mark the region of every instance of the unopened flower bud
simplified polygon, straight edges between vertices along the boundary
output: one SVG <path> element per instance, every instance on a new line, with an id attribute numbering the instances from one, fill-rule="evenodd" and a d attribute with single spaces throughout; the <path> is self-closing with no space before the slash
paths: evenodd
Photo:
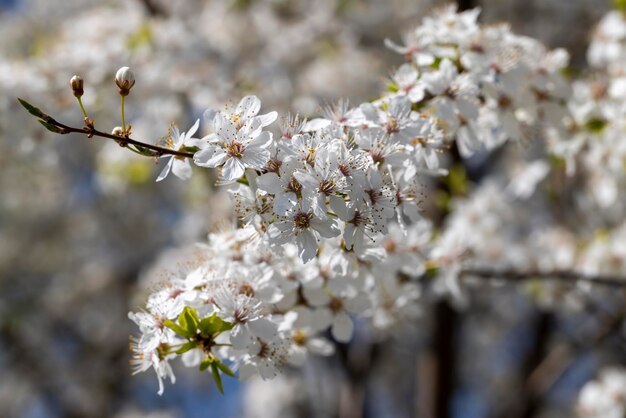
<path id="1" fill-rule="evenodd" d="M 74 75 L 70 80 L 70 85 L 73 91 L 74 96 L 77 97 L 81 97 L 84 93 L 84 83 L 83 79 L 79 76 L 78 75 Z"/>
<path id="2" fill-rule="evenodd" d="M 123 128 L 119 126 L 118 126 L 114 128 L 111 133 L 116 136 L 123 136 L 124 134 Z"/>
<path id="3" fill-rule="evenodd" d="M 123 96 L 127 96 L 129 94 L 130 90 L 135 84 L 135 79 L 134 74 L 129 67 L 121 67 L 117 72 L 115 78 L 115 82 L 119 89 L 119 94 Z"/>

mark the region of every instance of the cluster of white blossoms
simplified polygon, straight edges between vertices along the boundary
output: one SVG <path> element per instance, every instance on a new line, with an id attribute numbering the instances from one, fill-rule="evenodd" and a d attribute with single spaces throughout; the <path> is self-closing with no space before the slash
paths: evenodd
<path id="1" fill-rule="evenodd" d="M 208 243 L 194 250 L 193 260 L 170 272 L 170 280 L 151 296 L 144 311 L 130 314 L 143 333 L 132 345 L 138 372 L 153 368 L 160 379 L 174 376 L 168 362 L 181 355 L 185 365 L 211 369 L 219 386 L 221 373 L 272 378 L 286 363 L 300 364 L 307 353 L 330 354 L 334 349 L 329 339 L 346 343 L 352 336 L 355 318 L 365 319 L 377 330 L 388 330 L 419 315 L 424 282 L 434 278 L 444 292 L 462 299 L 458 278 L 463 265 L 545 270 L 575 268 L 594 273 L 593 259 L 578 256 L 576 239 L 564 228 L 553 225 L 548 203 L 534 192 L 540 183 L 555 172 L 546 152 L 575 163 L 585 138 L 570 138 L 572 131 L 606 135 L 608 119 L 618 128 L 617 103 L 582 109 L 594 91 L 591 83 L 575 85 L 574 98 L 570 99 L 570 86 L 561 75 L 569 59 L 565 50 L 550 51 L 535 40 L 513 34 L 507 25 L 479 26 L 477 9 L 460 13 L 452 6 L 437 11 L 406 37 L 402 46 L 388 40 L 388 46 L 406 57 L 406 62 L 393 72 L 387 91 L 381 98 L 352 107 L 345 100 L 326 109 L 323 116 L 309 121 L 292 115 L 279 118 L 276 112 L 260 114 L 261 102 L 256 96 L 244 97 L 235 108 L 205 111 L 204 125 L 209 135 L 194 139 L 198 121 L 186 135 L 173 128 L 165 145 L 175 150 L 193 152 L 194 165 L 217 169 L 218 183 L 232 194 L 239 229 L 211 235 Z M 548 150 L 501 168 L 507 175 L 484 181 L 469 199 L 452 201 L 450 215 L 439 232 L 420 210 L 428 178 L 446 175 L 446 152 L 456 147 L 463 158 L 482 150 L 492 150 L 510 139 L 526 144 L 549 131 Z M 186 158 L 167 156 L 170 160 L 158 180 L 171 173 L 184 179 L 190 176 L 191 164 Z M 611 155 L 586 152 L 584 157 L 606 165 Z M 532 217 L 539 208 L 546 216 Z M 623 160 L 615 165 L 623 174 Z M 279 131 L 272 124 L 280 119 Z"/>
<path id="2" fill-rule="evenodd" d="M 626 370 L 618 368 L 609 368 L 603 370 L 597 380 L 590 381 L 583 387 L 579 396 L 577 408 L 578 416 L 582 418 L 623 418 L 626 414 Z"/>
<path id="3" fill-rule="evenodd" d="M 351 314 L 371 317 L 376 327 L 385 328 L 404 318 L 415 318 L 420 289 L 416 280 L 427 270 L 424 256 L 431 238 L 430 222 L 423 221 L 406 236 L 395 225 L 383 242 L 389 256 L 380 263 L 371 263 L 348 251 L 340 251 L 339 238 L 320 245 L 319 255 L 310 262 L 302 263 L 295 244 L 285 244 L 278 253 L 251 225 L 231 232 L 210 235 L 208 245 L 198 245 L 187 260 L 179 260 L 166 285 L 151 295 L 144 311 L 129 314 L 130 318 L 141 328 L 142 336 L 132 342 L 134 371 L 144 371 L 153 367 L 159 377 L 161 394 L 163 390 L 162 379 L 174 376 L 168 361 L 181 354 L 185 366 L 213 367 L 230 375 L 231 369 L 238 370 L 241 380 L 257 374 L 265 379 L 274 377 L 285 364 L 301 365 L 308 353 L 327 355 L 334 351 L 334 346 L 323 336 L 326 329 L 337 342 L 347 342 L 351 339 L 354 327 Z"/>

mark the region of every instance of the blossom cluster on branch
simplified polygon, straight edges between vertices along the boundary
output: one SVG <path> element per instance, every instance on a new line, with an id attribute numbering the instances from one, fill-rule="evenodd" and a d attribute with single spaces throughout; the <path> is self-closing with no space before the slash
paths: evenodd
<path id="1" fill-rule="evenodd" d="M 150 295 L 145 310 L 128 314 L 142 332 L 132 343 L 134 371 L 156 370 L 161 394 L 165 378 L 175 381 L 170 362 L 180 356 L 184 365 L 210 371 L 221 391 L 222 375 L 272 378 L 287 364 L 301 364 L 308 354 L 328 355 L 334 351 L 334 342 L 350 342 L 356 322 L 370 325 L 377 333 L 388 333 L 420 316 L 420 301 L 426 291 L 466 302 L 460 279 L 488 271 L 530 271 L 549 278 L 551 272 L 569 272 L 559 277 L 600 274 L 624 276 L 625 204 L 618 198 L 624 187 L 626 148 L 622 145 L 624 75 L 622 69 L 626 22 L 622 13 L 610 14 L 600 26 L 588 54 L 599 75 L 571 83 L 567 78 L 568 53 L 562 49 L 550 50 L 534 39 L 514 34 L 506 24 L 483 26 L 478 23 L 479 9 L 459 12 L 452 5 L 433 14 L 399 43 L 389 40 L 386 46 L 404 56 L 406 62 L 392 72 L 385 92 L 377 99 L 354 106 L 345 100 L 325 108 L 322 116 L 308 120 L 295 114 L 263 113 L 259 97 L 247 95 L 234 106 L 209 110 L 184 133 L 174 126 L 157 146 L 133 140 L 124 117 L 124 101 L 135 81 L 132 71 L 121 69 L 116 80 L 122 96 L 122 125 L 109 134 L 97 131 L 82 105 L 83 85 L 73 78 L 72 87 L 85 117 L 85 128 L 70 128 L 23 101 L 24 106 L 48 129 L 61 134 L 75 132 L 112 139 L 136 153 L 166 161 L 157 182 L 171 174 L 184 180 L 190 178 L 195 166 L 215 169 L 219 186 L 229 191 L 237 218 L 235 229 L 209 235 L 208 244 L 199 244 L 171 267 L 167 281 Z M 501 160 L 483 174 L 481 184 L 470 190 L 465 170 L 449 163 L 456 154 L 468 164 L 498 153 Z M 564 284 L 544 282 L 534 290 L 541 302 L 548 303 Z M 431 219 L 422 206 L 438 200 L 445 220 Z M 451 194 L 434 196 L 428 190 L 433 182 L 445 183 Z M 579 291 L 587 291 L 591 280 L 569 293 L 574 304 Z M 207 136 L 194 137 L 201 128 Z"/>
<path id="2" fill-rule="evenodd" d="M 133 347 L 137 370 L 156 369 L 159 379 L 174 376 L 167 362 L 181 354 L 185 365 L 207 368 L 205 361 L 227 362 L 244 378 L 257 374 L 270 379 L 287 363 L 300 363 L 305 353 L 330 354 L 334 347 L 325 337 L 327 329 L 338 343 L 351 340 L 354 317 L 369 318 L 376 329 L 387 329 L 420 313 L 421 280 L 429 275 L 443 278 L 445 292 L 456 287 L 459 254 L 444 250 L 433 240 L 433 224 L 419 213 L 427 179 L 448 174 L 442 159 L 454 145 L 465 158 L 482 148 L 493 149 L 509 139 L 523 141 L 543 126 L 558 127 L 567 112 L 568 85 L 560 74 L 567 64 L 567 55 L 563 50 L 549 51 L 537 41 L 512 34 L 507 25 L 481 27 L 477 22 L 478 9 L 460 13 L 450 6 L 429 17 L 399 45 L 389 40 L 387 46 L 404 55 L 407 61 L 393 73 L 386 92 L 378 99 L 352 108 L 346 100 L 325 109 L 324 116 L 307 121 L 295 115 L 282 116 L 276 136 L 269 129 L 277 117 L 276 112 L 260 114 L 261 101 L 253 96 L 244 97 L 236 107 L 205 111 L 204 124 L 210 133 L 203 138 L 193 138 L 198 122 L 184 135 L 173 129 L 165 145 L 177 151 L 197 147 L 193 157 L 194 165 L 218 169 L 219 183 L 231 192 L 241 228 L 209 236 L 209 245 L 198 248 L 192 262 L 184 262 L 168 284 L 151 296 L 145 311 L 129 315 L 141 327 L 142 335 Z M 169 161 L 158 180 L 171 172 L 184 180 L 192 174 L 190 160 L 168 155 Z M 192 324 L 214 317 L 229 325 L 211 336 Z"/>

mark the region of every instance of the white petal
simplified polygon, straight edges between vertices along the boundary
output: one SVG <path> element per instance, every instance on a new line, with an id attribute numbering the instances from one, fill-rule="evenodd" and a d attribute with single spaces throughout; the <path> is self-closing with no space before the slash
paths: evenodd
<path id="1" fill-rule="evenodd" d="M 329 308 L 323 307 L 316 310 L 312 312 L 311 319 L 311 327 L 316 331 L 321 332 L 328 328 L 332 323 L 334 319 L 333 315 Z"/>
<path id="2" fill-rule="evenodd" d="M 263 127 L 265 127 L 271 124 L 276 120 L 278 115 L 276 111 L 273 111 L 266 114 L 257 116 L 257 119 L 260 120 L 262 128 Z"/>
<path id="3" fill-rule="evenodd" d="M 203 113 L 203 117 L 206 122 L 211 126 L 213 127 L 214 125 L 214 119 L 218 112 L 218 111 L 212 109 L 208 109 Z"/>
<path id="4" fill-rule="evenodd" d="M 159 182 L 166 178 L 170 171 L 171 170 L 174 158 L 170 156 L 169 158 L 171 158 L 169 160 L 155 181 Z"/>
<path id="5" fill-rule="evenodd" d="M 224 164 L 222 168 L 222 176 L 224 179 L 229 181 L 239 179 L 245 173 L 245 168 L 242 162 L 237 158 L 228 158 Z"/>
<path id="6" fill-rule="evenodd" d="M 281 182 L 279 176 L 275 173 L 271 172 L 262 175 L 257 178 L 256 182 L 258 189 L 263 190 L 269 193 L 276 195 L 282 193 L 282 187 Z"/>
<path id="7" fill-rule="evenodd" d="M 310 352 L 315 354 L 324 356 L 328 356 L 334 353 L 334 347 L 331 342 L 323 338 L 311 338 L 306 345 Z"/>
<path id="8" fill-rule="evenodd" d="M 249 379 L 257 374 L 257 369 L 251 364 L 248 363 L 241 365 L 238 371 L 238 376 L 241 381 L 244 381 Z"/>
<path id="9" fill-rule="evenodd" d="M 354 244 L 354 240 L 356 229 L 354 224 L 352 223 L 346 223 L 344 229 L 344 233 L 343 235 L 345 243 L 347 249 L 352 249 L 352 248 Z"/>
<path id="10" fill-rule="evenodd" d="M 218 146 L 211 145 L 206 148 L 195 153 L 193 158 L 196 165 L 204 167 L 210 167 L 214 168 L 219 166 L 224 163 L 224 162 L 228 156 L 226 152 L 222 148 Z"/>
<path id="11" fill-rule="evenodd" d="M 253 341 L 249 331 L 244 325 L 238 323 L 231 331 L 230 341 L 234 349 L 241 350 L 247 350 Z"/>
<path id="12" fill-rule="evenodd" d="M 197 119 L 193 126 L 189 129 L 185 135 L 185 138 L 188 139 L 192 137 L 195 134 L 199 127 L 199 119 Z"/>
<path id="13" fill-rule="evenodd" d="M 236 128 L 232 121 L 225 115 L 219 112 L 214 119 L 214 124 L 215 134 L 220 138 L 229 144 L 237 135 Z"/>
<path id="14" fill-rule="evenodd" d="M 317 190 L 320 184 L 318 180 L 313 176 L 305 172 L 301 171 L 297 171 L 292 174 L 300 184 L 306 188 L 313 190 Z"/>
<path id="15" fill-rule="evenodd" d="M 299 255 L 303 262 L 306 263 L 312 260 L 317 254 L 318 247 L 317 244 L 317 240 L 314 235 L 311 231 L 305 230 L 300 233 L 297 238 L 297 242 L 299 249 Z"/>
<path id="16" fill-rule="evenodd" d="M 325 220 L 313 219 L 311 223 L 312 228 L 319 232 L 322 237 L 327 238 L 332 238 L 338 236 L 340 233 L 339 229 L 336 226 L 335 222 L 329 219 Z"/>
<path id="17" fill-rule="evenodd" d="M 330 201 L 330 208 L 340 219 L 344 221 L 348 221 L 348 213 L 345 200 L 341 196 L 331 195 L 329 199 Z"/>
<path id="18" fill-rule="evenodd" d="M 273 209 L 277 214 L 283 216 L 291 209 L 297 204 L 297 197 L 295 193 L 290 192 L 288 193 L 282 193 L 276 196 Z"/>
<path id="19" fill-rule="evenodd" d="M 265 318 L 259 318 L 249 322 L 247 324 L 251 332 L 256 336 L 263 340 L 268 341 L 273 340 L 277 334 L 277 330 L 278 326 L 276 324 Z"/>
<path id="20" fill-rule="evenodd" d="M 270 158 L 270 151 L 266 149 L 259 148 L 253 147 L 248 147 L 245 151 L 243 157 L 241 158 L 242 162 L 247 166 L 254 169 L 261 169 L 265 167 L 268 162 Z"/>
<path id="21" fill-rule="evenodd" d="M 272 135 L 269 131 L 264 131 L 254 138 L 248 143 L 248 147 L 266 148 L 271 145 L 272 141 Z"/>
<path id="22" fill-rule="evenodd" d="M 344 312 L 340 312 L 336 314 L 332 324 L 331 333 L 335 339 L 339 342 L 349 342 L 352 336 L 353 332 L 353 323 L 349 316 Z"/>
<path id="23" fill-rule="evenodd" d="M 240 115 L 242 118 L 247 119 L 257 115 L 260 109 L 261 105 L 261 101 L 255 96 L 245 96 L 239 103 L 236 109 L 236 114 Z"/>
<path id="24" fill-rule="evenodd" d="M 314 306 L 314 307 L 327 305 L 329 303 L 330 299 L 328 292 L 325 288 L 315 288 L 303 287 L 302 292 L 304 297 L 310 306 Z"/>
<path id="25" fill-rule="evenodd" d="M 172 166 L 172 173 L 182 180 L 186 180 L 190 178 L 192 174 L 192 169 L 190 164 L 187 159 L 183 160 L 179 160 L 175 158 L 172 158 L 173 163 Z"/>
<path id="26" fill-rule="evenodd" d="M 304 126 L 303 129 L 304 132 L 308 132 L 317 131 L 322 129 L 330 125 L 331 121 L 327 119 L 319 118 L 318 118 L 307 122 Z"/>

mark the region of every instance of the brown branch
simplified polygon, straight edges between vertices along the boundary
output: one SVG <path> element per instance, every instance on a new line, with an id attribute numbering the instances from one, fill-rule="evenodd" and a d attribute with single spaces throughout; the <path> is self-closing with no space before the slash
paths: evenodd
<path id="1" fill-rule="evenodd" d="M 171 155 L 184 158 L 193 158 L 194 153 L 175 150 L 143 142 L 133 139 L 128 136 L 119 136 L 96 130 L 96 129 L 91 126 L 86 126 L 82 128 L 71 127 L 57 121 L 53 118 L 48 116 L 47 118 L 43 118 L 44 121 L 61 129 L 63 134 L 72 133 L 77 133 L 84 134 L 90 137 L 100 137 L 114 140 L 122 146 L 132 145 L 154 151 L 154 154 L 145 156 L 159 157 L 163 155 Z"/>
<path id="2" fill-rule="evenodd" d="M 495 269 L 479 268 L 467 268 L 460 271 L 460 277 L 471 277 L 483 279 L 494 279 L 515 282 L 522 282 L 536 279 L 569 282 L 574 283 L 580 281 L 613 287 L 626 287 L 626 277 L 603 275 L 591 275 L 579 272 L 565 270 L 543 271 L 537 270 L 519 271 L 511 269 L 503 269 L 499 270 Z"/>

